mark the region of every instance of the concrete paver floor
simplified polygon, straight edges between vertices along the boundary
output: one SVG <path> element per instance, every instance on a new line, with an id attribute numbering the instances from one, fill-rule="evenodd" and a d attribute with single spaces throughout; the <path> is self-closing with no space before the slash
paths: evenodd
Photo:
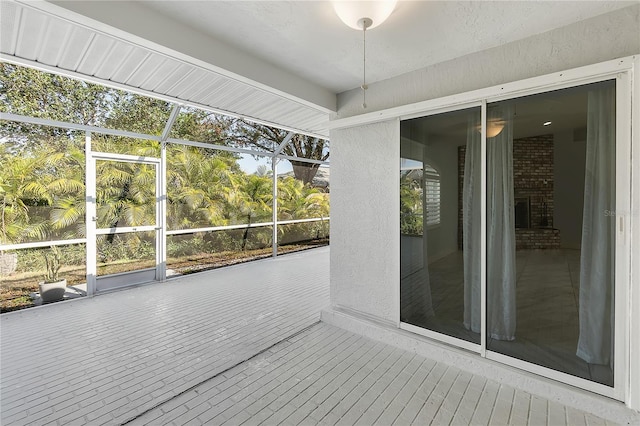
<path id="1" fill-rule="evenodd" d="M 320 322 L 320 310 L 329 304 L 329 247 L 187 276 L 164 282 L 82 299 L 1 315 L 0 424 L 7 425 L 130 424 L 134 425 L 195 424 L 381 424 L 558 424 L 607 424 L 604 420 L 591 415 L 417 355 Z"/>

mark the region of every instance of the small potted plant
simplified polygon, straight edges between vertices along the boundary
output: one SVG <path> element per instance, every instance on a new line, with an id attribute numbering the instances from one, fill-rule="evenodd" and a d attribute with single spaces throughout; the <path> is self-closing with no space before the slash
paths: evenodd
<path id="1" fill-rule="evenodd" d="M 51 246 L 49 253 L 44 253 L 46 272 L 44 276 L 44 281 L 39 283 L 39 292 L 43 303 L 48 303 L 62 300 L 66 291 L 67 280 L 59 278 L 59 273 L 61 266 L 61 257 L 59 249 L 55 246 Z"/>

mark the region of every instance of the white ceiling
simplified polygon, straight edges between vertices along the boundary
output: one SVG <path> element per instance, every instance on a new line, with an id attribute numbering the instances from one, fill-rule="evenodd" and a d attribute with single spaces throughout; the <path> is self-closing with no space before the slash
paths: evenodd
<path id="1" fill-rule="evenodd" d="M 385 23 L 367 33 L 367 79 L 372 82 L 386 79 L 435 64 L 525 38 L 634 4 L 636 2 L 605 1 L 399 1 L 395 10 Z M 358 87 L 362 77 L 362 36 L 360 32 L 349 28 L 339 20 L 330 1 L 149 1 L 144 5 L 270 63 L 275 64 L 337 93 Z"/>
<path id="2" fill-rule="evenodd" d="M 183 0 L 161 1 L 59 1 L 1 0 L 2 23 L 0 42 L 1 58 L 122 86 L 271 123 L 315 135 L 326 135 L 330 111 L 336 109 L 336 94 L 360 86 L 362 76 L 362 34 L 344 25 L 335 14 L 329 1 L 199 1 Z M 616 1 L 464 1 L 400 1 L 393 13 L 383 25 L 367 32 L 367 81 L 374 82 L 528 37 L 637 3 Z"/>

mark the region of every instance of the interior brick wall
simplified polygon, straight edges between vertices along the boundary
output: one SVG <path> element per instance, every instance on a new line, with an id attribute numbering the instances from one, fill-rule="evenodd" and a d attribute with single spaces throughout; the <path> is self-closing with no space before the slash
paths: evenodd
<path id="1" fill-rule="evenodd" d="M 516 248 L 559 248 L 559 232 L 553 229 L 554 205 L 554 143 L 552 134 L 516 139 L 513 144 L 514 187 L 514 198 L 528 197 L 530 201 L 530 230 L 519 229 L 516 233 Z M 458 244 L 461 249 L 463 239 L 462 232 L 462 193 L 464 177 L 464 167 L 466 147 L 461 145 L 458 150 Z"/>

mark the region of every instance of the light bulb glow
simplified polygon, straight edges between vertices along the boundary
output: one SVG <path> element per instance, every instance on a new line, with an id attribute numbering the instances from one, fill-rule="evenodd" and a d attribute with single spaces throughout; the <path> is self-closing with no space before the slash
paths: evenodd
<path id="1" fill-rule="evenodd" d="M 488 119 L 486 125 L 486 138 L 492 138 L 500 134 L 504 128 L 506 123 L 502 120 L 494 119 Z M 481 132 L 483 126 L 479 125 L 477 127 L 477 132 Z"/>
<path id="2" fill-rule="evenodd" d="M 369 18 L 373 23 L 366 29 L 371 29 L 383 23 L 391 14 L 396 6 L 397 0 L 361 1 L 344 1 L 336 0 L 332 2 L 336 13 L 346 25 L 354 29 L 359 30 L 363 29 L 360 22 L 363 18 Z"/>

